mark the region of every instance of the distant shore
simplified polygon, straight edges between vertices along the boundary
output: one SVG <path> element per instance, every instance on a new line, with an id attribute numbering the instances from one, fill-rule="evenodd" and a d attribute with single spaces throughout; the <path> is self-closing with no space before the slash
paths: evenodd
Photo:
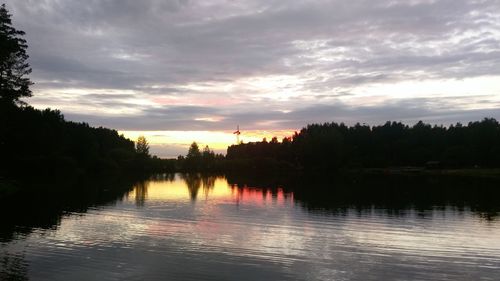
<path id="1" fill-rule="evenodd" d="M 358 174 L 381 175 L 411 175 L 434 176 L 448 176 L 471 177 L 475 177 L 500 178 L 500 168 L 458 168 L 452 169 L 448 168 L 444 169 L 428 169 L 424 167 L 391 167 L 389 168 L 373 168 L 355 169 L 351 169 L 344 171 L 350 174 Z"/>

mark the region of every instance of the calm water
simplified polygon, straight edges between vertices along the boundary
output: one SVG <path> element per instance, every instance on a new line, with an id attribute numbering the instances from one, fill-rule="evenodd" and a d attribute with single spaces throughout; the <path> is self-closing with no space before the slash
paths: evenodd
<path id="1" fill-rule="evenodd" d="M 496 218 L 496 212 L 485 213 L 476 211 L 478 205 L 449 203 L 422 208 L 411 204 L 400 208 L 386 207 L 382 204 L 344 202 L 330 208 L 314 204 L 284 187 L 268 189 L 256 186 L 234 186 L 225 177 L 177 176 L 147 181 L 136 185 L 117 200 L 76 211 L 66 211 L 45 222 L 32 223 L 30 228 L 25 223 L 5 229 L 0 244 L 0 279 L 28 280 L 500 280 L 500 222 Z"/>

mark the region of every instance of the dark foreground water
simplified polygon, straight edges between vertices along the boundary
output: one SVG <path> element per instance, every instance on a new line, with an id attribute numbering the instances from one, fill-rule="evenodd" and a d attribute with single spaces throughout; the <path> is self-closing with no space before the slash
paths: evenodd
<path id="1" fill-rule="evenodd" d="M 349 191 L 332 192 L 292 190 L 269 183 L 270 188 L 229 184 L 225 177 L 188 176 L 179 174 L 137 184 L 123 194 L 116 195 L 117 200 L 107 199 L 95 204 L 88 202 L 79 207 L 62 205 L 55 211 L 48 207 L 25 212 L 18 218 L 16 213 L 2 215 L 8 219 L 8 225 L 3 225 L 0 243 L 0 280 L 318 280 L 500 280 L 500 222 L 497 218 L 500 199 L 490 198 L 486 200 L 475 192 L 463 194 L 472 198 L 462 198 L 454 191 L 431 193 L 424 189 L 405 196 L 404 184 L 393 186 L 400 189 L 369 194 L 357 202 L 352 191 L 360 187 L 346 187 Z M 308 185 L 306 180 L 300 186 Z"/>

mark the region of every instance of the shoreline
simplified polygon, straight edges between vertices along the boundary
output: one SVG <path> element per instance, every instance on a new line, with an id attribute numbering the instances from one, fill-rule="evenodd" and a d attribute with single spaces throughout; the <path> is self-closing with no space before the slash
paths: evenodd
<path id="1" fill-rule="evenodd" d="M 349 174 L 370 175 L 388 175 L 386 176 L 395 175 L 420 176 L 450 176 L 465 177 L 496 178 L 500 178 L 500 168 L 465 168 L 443 169 L 430 169 L 423 167 L 392 167 L 388 168 L 375 168 L 353 169 L 349 169 L 344 171 Z"/>

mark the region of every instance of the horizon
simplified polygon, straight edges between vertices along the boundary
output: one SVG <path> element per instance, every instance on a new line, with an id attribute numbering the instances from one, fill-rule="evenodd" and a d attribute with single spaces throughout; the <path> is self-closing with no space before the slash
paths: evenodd
<path id="1" fill-rule="evenodd" d="M 33 96 L 25 101 L 36 108 L 57 108 L 70 120 L 114 129 L 135 141 L 138 133 L 150 140 L 152 153 L 161 157 L 174 157 L 185 154 L 192 141 L 211 147 L 216 153 L 225 153 L 225 148 L 236 142 L 232 133 L 238 124 L 242 132 L 241 140 L 247 142 L 289 136 L 308 124 L 334 122 L 352 125 L 358 122 L 375 126 L 394 120 L 411 126 L 420 120 L 433 125 L 449 125 L 491 118 L 500 119 L 500 47 L 500 10 L 496 2 L 449 1 L 354 1 L 347 3 L 340 1 L 289 1 L 283 3 L 256 0 L 243 2 L 215 0 L 201 3 L 188 1 L 95 1 L 91 3 L 76 1 L 51 1 L 37 2 L 6 0 L 15 28 L 25 31 L 32 69 Z"/>
<path id="2" fill-rule="evenodd" d="M 186 155 L 188 147 L 195 141 L 201 149 L 207 146 L 216 153 L 225 155 L 228 147 L 237 144 L 237 139 L 232 130 L 224 131 L 129 131 L 117 131 L 134 142 L 141 136 L 146 137 L 150 146 L 152 154 L 160 158 L 171 159 Z M 303 129 L 310 125 L 330 123 L 344 124 L 349 127 L 359 124 L 359 125 L 368 126 L 372 129 L 373 127 L 382 126 L 388 122 L 392 122 L 401 123 L 409 127 L 415 126 L 418 122 L 422 122 L 427 125 L 448 128 L 460 124 L 467 127 L 469 123 L 482 121 L 489 118 L 496 119 L 492 117 L 485 117 L 478 120 L 471 120 L 467 122 L 458 122 L 446 124 L 433 124 L 420 120 L 414 123 L 408 123 L 388 120 L 385 122 L 377 124 L 372 124 L 356 122 L 352 124 L 346 124 L 342 122 L 328 121 L 316 123 L 306 124 L 299 129 L 295 130 L 262 131 L 262 130 L 247 131 L 239 129 L 242 133 L 239 137 L 240 143 L 246 143 L 259 142 L 265 139 L 269 141 L 276 136 L 278 142 L 282 142 L 283 138 L 292 138 L 295 133 L 299 133 Z M 166 150 L 171 154 L 163 154 Z M 195 140 L 200 139 L 201 141 Z"/>

